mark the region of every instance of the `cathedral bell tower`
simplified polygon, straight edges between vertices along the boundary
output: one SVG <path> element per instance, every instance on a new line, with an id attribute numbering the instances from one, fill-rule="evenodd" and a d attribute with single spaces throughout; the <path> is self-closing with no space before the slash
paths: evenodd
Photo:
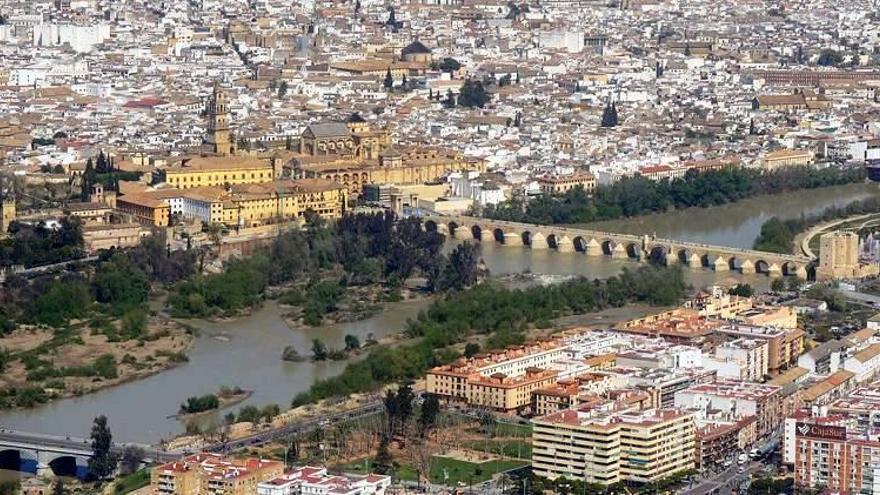
<path id="1" fill-rule="evenodd" d="M 229 123 L 228 101 L 225 92 L 220 88 L 219 84 L 215 81 L 212 96 L 207 105 L 207 130 L 206 143 L 211 147 L 213 152 L 222 155 L 229 155 L 233 153 Z"/>

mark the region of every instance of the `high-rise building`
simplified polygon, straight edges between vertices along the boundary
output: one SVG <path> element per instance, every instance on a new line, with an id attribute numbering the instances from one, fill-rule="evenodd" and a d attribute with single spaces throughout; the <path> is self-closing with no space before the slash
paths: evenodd
<path id="1" fill-rule="evenodd" d="M 226 94 L 221 88 L 218 83 L 215 83 L 212 96 L 207 105 L 207 130 L 206 143 L 211 147 L 213 152 L 222 155 L 228 155 L 233 152 L 230 129 L 228 102 Z"/>
<path id="2" fill-rule="evenodd" d="M 851 434 L 847 427 L 824 423 L 813 417 L 795 423 L 794 462 L 794 479 L 797 487 L 822 488 L 835 493 L 880 494 L 880 443 L 875 436 Z"/>
<path id="3" fill-rule="evenodd" d="M 609 485 L 624 481 L 640 483 L 654 482 L 693 468 L 695 464 L 695 434 L 693 414 L 672 409 L 656 409 L 640 412 L 606 412 L 567 410 L 534 419 L 532 464 L 535 474 L 552 479 L 566 477 L 604 485 Z"/>

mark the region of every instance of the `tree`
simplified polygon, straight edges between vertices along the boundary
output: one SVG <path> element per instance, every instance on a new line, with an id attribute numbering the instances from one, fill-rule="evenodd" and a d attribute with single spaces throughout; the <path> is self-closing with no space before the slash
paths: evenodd
<path id="1" fill-rule="evenodd" d="M 771 281 L 770 287 L 773 292 L 781 292 L 785 290 L 785 281 L 781 278 L 776 278 Z"/>
<path id="2" fill-rule="evenodd" d="M 322 340 L 315 338 L 317 339 L 313 339 L 312 345 L 312 349 L 313 359 L 316 361 L 323 361 L 327 359 L 329 355 L 329 352 L 326 346 Z"/>
<path id="3" fill-rule="evenodd" d="M 387 435 L 383 435 L 380 441 L 373 463 L 373 469 L 376 473 L 385 475 L 391 472 L 393 459 L 389 449 L 389 439 Z"/>
<path id="4" fill-rule="evenodd" d="M 406 75 L 404 74 L 401 81 L 401 86 L 404 91 L 406 91 L 408 87 L 408 81 Z"/>
<path id="5" fill-rule="evenodd" d="M 444 58 L 437 66 L 440 71 L 451 73 L 457 71 L 461 69 L 461 65 L 456 59 L 452 58 Z"/>
<path id="6" fill-rule="evenodd" d="M 456 103 L 456 99 L 451 89 L 448 89 L 447 92 L 446 98 L 443 103 L 444 107 L 448 108 L 452 108 L 455 107 Z"/>
<path id="7" fill-rule="evenodd" d="M 728 294 L 743 297 L 750 297 L 754 295 L 754 289 L 751 285 L 747 284 L 740 283 L 733 287 L 728 290 Z"/>
<path id="8" fill-rule="evenodd" d="M 81 179 L 81 201 L 86 202 L 88 201 L 91 193 L 91 188 L 95 181 L 95 170 L 94 170 L 92 158 L 89 158 L 86 163 L 86 166 Z"/>
<path id="9" fill-rule="evenodd" d="M 64 483 L 63 478 L 58 477 L 55 481 L 52 487 L 52 495 L 65 495 L 66 491 L 64 487 Z"/>
<path id="10" fill-rule="evenodd" d="M 479 255 L 480 247 L 476 244 L 467 242 L 458 245 L 450 255 L 448 260 L 435 285 L 438 290 L 443 291 L 458 291 L 468 287 L 476 283 L 478 271 Z"/>
<path id="11" fill-rule="evenodd" d="M 817 65 L 822 66 L 836 66 L 840 65 L 843 61 L 843 55 L 835 50 L 829 49 L 822 49 L 817 60 Z"/>
<path id="12" fill-rule="evenodd" d="M 612 103 L 608 103 L 603 111 L 602 118 L 600 126 L 604 128 L 610 128 L 614 127 L 618 125 L 618 117 L 617 112 L 616 105 Z"/>
<path id="13" fill-rule="evenodd" d="M 394 84 L 394 80 L 391 72 L 390 67 L 387 70 L 386 75 L 383 82 L 383 85 L 385 89 L 390 89 L 392 88 Z"/>
<path id="14" fill-rule="evenodd" d="M 289 89 L 288 84 L 286 81 L 282 81 L 279 86 L 277 91 L 277 95 L 279 99 L 283 99 L 286 95 Z"/>
<path id="15" fill-rule="evenodd" d="M 354 13 L 357 14 L 360 12 L 361 8 L 361 4 L 360 0 L 356 0 L 354 8 Z"/>
<path id="16" fill-rule="evenodd" d="M 428 395 L 425 399 L 422 405 L 419 418 L 420 436 L 424 437 L 426 433 L 436 425 L 437 420 L 440 410 L 440 404 L 438 398 L 434 395 Z"/>
<path id="17" fill-rule="evenodd" d="M 126 475 L 136 472 L 139 468 L 145 457 L 145 453 L 142 448 L 135 446 L 126 446 L 123 451 L 120 461 L 120 468 L 121 474 Z"/>
<path id="18" fill-rule="evenodd" d="M 90 472 L 99 480 L 103 479 L 110 475 L 115 469 L 117 462 L 116 454 L 111 451 L 112 445 L 112 434 L 108 424 L 106 416 L 100 415 L 94 419 L 90 437 L 91 441 L 92 456 L 88 461 L 88 467 Z"/>
<path id="19" fill-rule="evenodd" d="M 469 358 L 474 356 L 480 352 L 480 347 L 478 343 L 470 342 L 466 344 L 463 355 L 468 358 Z"/>
<path id="20" fill-rule="evenodd" d="M 351 351 L 358 350 L 361 346 L 360 342 L 357 336 L 349 334 L 347 334 L 344 339 L 345 345 L 345 351 Z"/>
<path id="21" fill-rule="evenodd" d="M 460 106 L 472 108 L 476 107 L 481 108 L 492 99 L 491 97 L 484 87 L 481 81 L 469 79 L 461 87 L 458 99 L 458 105 Z"/>

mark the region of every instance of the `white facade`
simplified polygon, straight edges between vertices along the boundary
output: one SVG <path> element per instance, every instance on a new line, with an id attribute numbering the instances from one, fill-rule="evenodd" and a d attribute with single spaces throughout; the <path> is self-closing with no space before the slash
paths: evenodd
<path id="1" fill-rule="evenodd" d="M 34 46 L 59 46 L 67 44 L 75 51 L 81 53 L 91 52 L 95 45 L 102 43 L 110 38 L 110 26 L 106 24 L 84 25 L 60 24 L 40 24 L 34 26 L 32 42 Z"/>
<path id="2" fill-rule="evenodd" d="M 542 47 L 556 49 L 565 50 L 570 53 L 578 53 L 584 50 L 584 36 L 583 32 L 577 31 L 570 31 L 562 29 L 555 30 L 541 33 L 539 38 L 539 42 Z"/>
<path id="3" fill-rule="evenodd" d="M 696 410 L 700 411 L 701 419 L 707 409 L 717 410 L 735 417 L 753 416 L 757 414 L 757 401 L 742 398 L 702 393 L 687 390 L 683 390 L 675 393 L 674 401 L 676 407 Z"/>

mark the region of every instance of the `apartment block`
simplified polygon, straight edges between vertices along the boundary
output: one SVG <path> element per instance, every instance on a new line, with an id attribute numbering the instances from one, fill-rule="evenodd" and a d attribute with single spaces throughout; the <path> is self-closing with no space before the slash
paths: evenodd
<path id="1" fill-rule="evenodd" d="M 564 477 L 605 485 L 624 481 L 642 483 L 657 481 L 679 472 L 694 468 L 695 462 L 695 441 L 694 418 L 692 414 L 675 410 L 655 409 L 637 413 L 603 413 L 592 411 L 567 410 L 534 419 L 532 464 L 535 474 L 552 479 Z"/>
<path id="2" fill-rule="evenodd" d="M 253 458 L 242 459 L 228 458 L 219 454 L 207 453 L 199 453 L 155 467 L 151 473 L 151 493 L 158 495 L 252 495 L 256 492 L 258 483 L 281 476 L 283 472 L 283 462 Z"/>

